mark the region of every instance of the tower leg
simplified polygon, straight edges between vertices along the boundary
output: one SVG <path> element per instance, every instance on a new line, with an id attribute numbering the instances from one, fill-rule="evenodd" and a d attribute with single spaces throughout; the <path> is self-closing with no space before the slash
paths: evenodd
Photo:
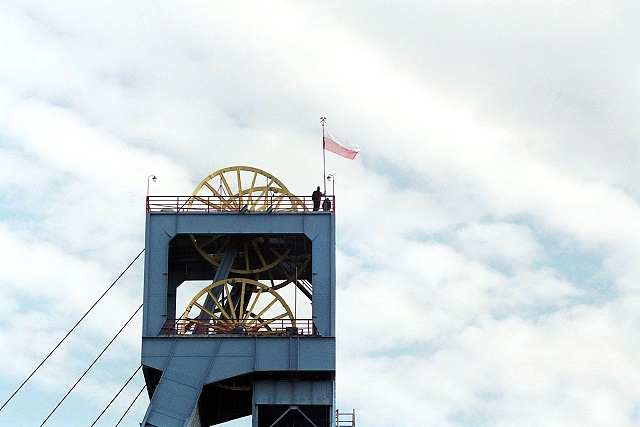
<path id="1" fill-rule="evenodd" d="M 200 427 L 198 408 L 198 401 L 211 366 L 212 357 L 190 358 L 187 366 L 179 357 L 170 360 L 158 383 L 142 423 L 142 427 Z"/>

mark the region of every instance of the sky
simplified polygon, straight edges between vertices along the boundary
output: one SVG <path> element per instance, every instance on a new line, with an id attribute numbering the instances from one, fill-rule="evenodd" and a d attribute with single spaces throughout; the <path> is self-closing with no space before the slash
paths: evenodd
<path id="1" fill-rule="evenodd" d="M 294 194 L 307 195 L 324 182 L 320 116 L 326 117 L 329 130 L 363 149 L 354 161 L 327 152 L 326 169 L 335 179 L 337 238 L 337 408 L 356 412 L 358 425 L 370 427 L 405 426 L 631 426 L 640 424 L 640 200 L 639 46 L 640 3 L 633 1 L 306 1 L 235 2 L 175 1 L 74 1 L 0 0 L 0 329 L 0 399 L 3 403 L 144 247 L 144 206 L 147 184 L 152 195 L 189 195 L 202 179 L 223 166 L 255 166 L 277 176 Z M 141 303 L 144 265 L 140 259 L 0 414 L 0 426 L 39 425 Z M 47 426 L 90 425 L 139 365 L 141 320 L 139 314 L 47 422 Z M 96 425 L 113 426 L 144 384 L 139 373 Z M 144 392 L 121 425 L 139 425 L 149 400 Z M 247 418 L 226 425 L 237 427 L 251 425 Z"/>

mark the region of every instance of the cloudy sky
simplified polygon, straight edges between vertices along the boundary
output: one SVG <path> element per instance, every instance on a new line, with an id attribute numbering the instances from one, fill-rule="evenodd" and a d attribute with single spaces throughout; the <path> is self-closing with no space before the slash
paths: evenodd
<path id="1" fill-rule="evenodd" d="M 295 194 L 306 195 L 323 182 L 320 116 L 326 116 L 331 131 L 364 148 L 353 162 L 327 153 L 327 173 L 334 174 L 338 228 L 338 346 L 337 407 L 357 411 L 359 426 L 594 425 L 628 426 L 640 424 L 640 176 L 639 5 L 636 1 L 281 1 L 259 2 L 149 1 L 0 1 L 0 399 L 3 403 L 144 246 L 144 201 L 149 174 L 159 176 L 149 189 L 154 195 L 188 195 L 206 175 L 225 166 L 250 165 L 273 173 Z M 89 317 L 0 414 L 2 426 L 39 425 L 142 301 L 142 261 L 137 262 Z M 90 425 L 139 364 L 140 322 L 139 315 L 45 425 L 52 426 Z M 96 425 L 113 426 L 144 383 L 139 375 Z M 144 393 L 122 425 L 138 425 L 149 402 Z M 248 418 L 228 425 L 249 426 Z"/>

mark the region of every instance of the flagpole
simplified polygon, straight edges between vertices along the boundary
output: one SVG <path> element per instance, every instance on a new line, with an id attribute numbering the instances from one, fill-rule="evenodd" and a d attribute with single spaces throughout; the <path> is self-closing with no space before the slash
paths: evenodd
<path id="1" fill-rule="evenodd" d="M 323 137 L 322 140 L 323 165 L 323 179 L 322 179 L 324 186 L 324 193 L 322 194 L 326 195 L 326 156 L 324 147 L 325 133 L 325 127 L 326 117 L 322 116 L 320 119 L 322 126 Z"/>

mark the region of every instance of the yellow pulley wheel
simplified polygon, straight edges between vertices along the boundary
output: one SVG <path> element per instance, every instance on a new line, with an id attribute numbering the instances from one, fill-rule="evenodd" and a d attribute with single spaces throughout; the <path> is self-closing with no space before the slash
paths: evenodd
<path id="1" fill-rule="evenodd" d="M 251 211 L 303 211 L 308 210 L 303 202 L 291 193 L 282 182 L 272 175 L 260 169 L 246 166 L 232 166 L 214 172 L 201 181 L 194 190 L 187 204 L 187 210 L 195 210 L 204 205 L 210 210 L 223 211 L 240 211 L 244 209 Z"/>
<path id="2" fill-rule="evenodd" d="M 259 237 L 242 242 L 238 248 L 238 254 L 230 271 L 239 274 L 254 274 L 266 271 L 280 264 L 290 254 L 290 249 L 283 249 L 279 250 L 266 244 L 264 237 Z M 217 269 L 222 259 L 223 255 L 229 244 L 229 236 L 215 235 L 203 237 L 198 237 L 191 235 L 191 239 L 197 251 L 210 263 Z"/>
<path id="3" fill-rule="evenodd" d="M 229 278 L 212 283 L 200 291 L 189 303 L 179 322 L 178 332 L 182 334 L 189 333 L 230 333 L 269 334 L 280 331 L 288 327 L 295 327 L 295 320 L 294 316 L 285 300 L 273 289 L 255 280 L 243 278 Z"/>

